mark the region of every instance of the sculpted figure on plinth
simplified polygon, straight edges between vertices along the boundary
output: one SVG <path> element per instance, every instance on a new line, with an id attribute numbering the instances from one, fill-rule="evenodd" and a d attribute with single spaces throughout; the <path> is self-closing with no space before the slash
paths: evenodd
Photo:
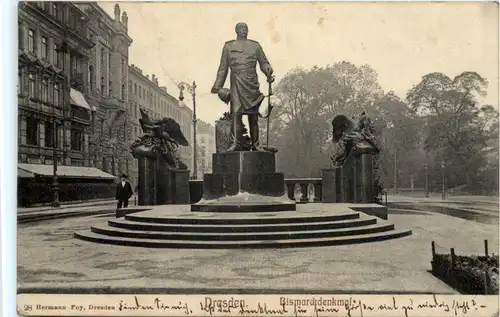
<path id="1" fill-rule="evenodd" d="M 242 119 L 243 114 L 248 116 L 250 138 L 250 150 L 257 151 L 265 150 L 259 144 L 259 130 L 258 125 L 259 109 L 265 97 L 260 91 L 256 67 L 258 61 L 261 71 L 268 77 L 268 83 L 274 82 L 273 70 L 260 44 L 247 38 L 248 32 L 248 26 L 244 23 L 238 23 L 235 29 L 237 36 L 236 40 L 231 40 L 225 43 L 223 49 L 217 76 L 211 92 L 218 95 L 221 100 L 230 104 L 230 114 L 232 122 L 231 130 L 232 136 L 232 144 L 226 151 L 245 151 L 244 129 Z M 230 77 L 230 88 L 228 89 L 223 87 L 230 69 L 231 72 Z M 270 111 L 266 114 L 269 115 Z"/>
<path id="2" fill-rule="evenodd" d="M 334 167 L 339 167 L 343 166 L 350 154 L 358 155 L 366 153 L 376 154 L 380 152 L 379 148 L 373 135 L 373 126 L 370 118 L 363 111 L 356 126 L 346 115 L 336 115 L 332 121 L 332 129 L 333 135 L 332 139 L 333 143 L 339 144 L 340 149 L 332 158 Z"/>
<path id="3" fill-rule="evenodd" d="M 149 157 L 154 158 L 161 156 L 167 163 L 169 167 L 184 170 L 188 168 L 179 158 L 177 154 L 177 150 L 179 146 L 188 146 L 189 144 L 182 132 L 178 123 L 173 118 L 166 118 L 156 121 L 151 120 L 147 112 L 142 109 L 140 109 L 142 119 L 139 119 L 144 134 L 135 141 L 131 146 L 131 151 L 134 158 L 143 157 Z"/>

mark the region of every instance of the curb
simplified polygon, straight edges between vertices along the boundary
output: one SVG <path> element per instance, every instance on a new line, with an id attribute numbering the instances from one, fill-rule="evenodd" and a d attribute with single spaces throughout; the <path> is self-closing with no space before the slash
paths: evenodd
<path id="1" fill-rule="evenodd" d="M 103 214 L 109 214 L 115 216 L 116 212 L 114 205 L 109 204 L 110 209 L 101 210 L 103 209 L 80 211 L 61 211 L 49 213 L 37 213 L 35 212 L 27 214 L 22 214 L 18 215 L 17 220 L 17 224 L 26 223 L 37 222 L 46 220 L 50 220 L 67 218 L 85 216 L 89 216 Z"/>
<path id="2" fill-rule="evenodd" d="M 97 202 L 90 204 L 92 203 L 73 204 L 61 205 L 60 207 L 56 208 L 47 206 L 41 207 L 37 207 L 21 208 L 24 209 L 17 212 L 20 214 L 27 214 L 41 212 L 54 211 L 58 211 L 70 209 L 83 208 L 95 207 L 105 205 L 116 204 L 116 201 L 112 200 L 107 200 L 105 201 L 95 201 Z"/>

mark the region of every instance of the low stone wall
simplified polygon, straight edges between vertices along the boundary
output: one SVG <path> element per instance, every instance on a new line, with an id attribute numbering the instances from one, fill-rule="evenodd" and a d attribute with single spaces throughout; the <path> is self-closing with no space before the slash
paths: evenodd
<path id="1" fill-rule="evenodd" d="M 69 179 L 61 178 L 59 181 L 59 201 L 63 202 L 78 201 L 82 201 L 96 199 L 113 199 L 116 194 L 116 183 L 112 180 L 90 179 Z M 29 207 L 38 204 L 52 203 L 53 199 L 52 178 L 42 178 L 35 180 L 18 180 L 18 200 L 17 205 L 21 207 Z"/>

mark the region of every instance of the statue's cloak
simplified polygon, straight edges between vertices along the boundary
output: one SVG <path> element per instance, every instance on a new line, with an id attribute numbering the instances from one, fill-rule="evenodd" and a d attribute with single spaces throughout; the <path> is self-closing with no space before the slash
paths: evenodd
<path id="1" fill-rule="evenodd" d="M 226 42 L 223 48 L 222 55 L 214 87 L 217 90 L 222 89 L 230 69 L 231 70 L 230 79 L 230 97 L 231 109 L 233 113 L 246 114 L 257 114 L 260 106 L 265 96 L 260 92 L 257 72 L 256 67 L 258 62 L 261 70 L 264 71 L 270 64 L 259 43 L 252 40 L 239 39 Z"/>

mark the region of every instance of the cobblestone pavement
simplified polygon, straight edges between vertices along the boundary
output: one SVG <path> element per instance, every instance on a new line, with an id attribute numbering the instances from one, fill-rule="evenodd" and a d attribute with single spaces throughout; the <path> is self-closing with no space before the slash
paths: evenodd
<path id="1" fill-rule="evenodd" d="M 153 249 L 95 244 L 74 239 L 72 235 L 76 231 L 88 229 L 91 225 L 104 223 L 111 217 L 105 215 L 64 219 L 18 225 L 18 287 L 40 287 L 67 288 L 75 287 L 96 288 L 149 287 L 185 289 L 202 288 L 216 289 L 231 288 L 288 290 L 292 289 L 354 292 L 359 291 L 402 292 L 425 292 L 448 293 L 455 291 L 429 274 L 431 255 L 431 241 L 435 240 L 439 251 L 446 251 L 453 246 L 458 254 L 482 254 L 484 238 L 489 240 L 491 250 L 498 250 L 498 225 L 485 224 L 440 214 L 409 211 L 390 212 L 389 221 L 394 222 L 397 228 L 413 230 L 413 236 L 382 242 L 345 246 L 291 249 L 239 250 L 205 250 Z"/>

